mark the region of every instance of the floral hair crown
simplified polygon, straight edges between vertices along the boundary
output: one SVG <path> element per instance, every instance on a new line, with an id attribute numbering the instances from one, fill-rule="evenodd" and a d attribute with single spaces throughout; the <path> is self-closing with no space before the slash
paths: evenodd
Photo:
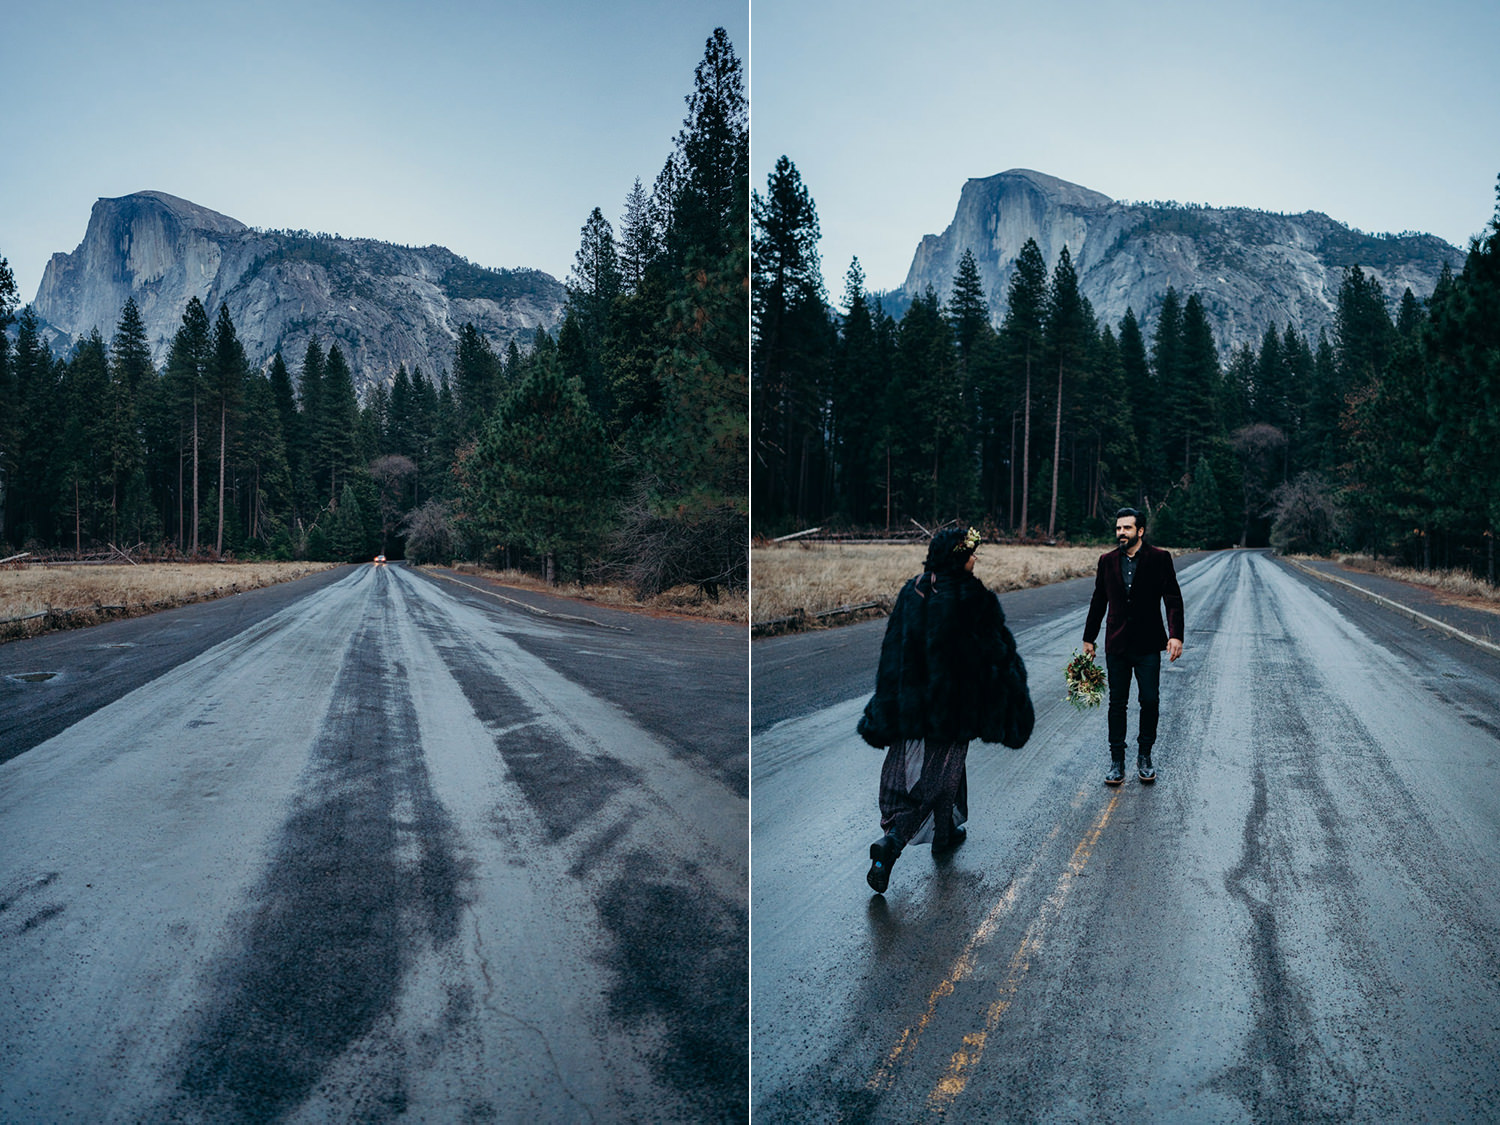
<path id="1" fill-rule="evenodd" d="M 973 552 L 981 542 L 981 534 L 974 527 L 969 527 L 961 541 L 955 545 L 953 549 L 955 553 L 962 552 Z"/>

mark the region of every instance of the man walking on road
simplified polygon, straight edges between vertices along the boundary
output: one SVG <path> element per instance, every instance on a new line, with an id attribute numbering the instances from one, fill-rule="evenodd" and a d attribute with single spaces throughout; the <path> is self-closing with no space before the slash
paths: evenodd
<path id="1" fill-rule="evenodd" d="M 1092 658 L 1099 629 L 1108 609 L 1105 650 L 1109 696 L 1108 733 L 1111 764 L 1104 780 L 1107 785 L 1121 785 L 1124 775 L 1126 720 L 1131 674 L 1136 678 L 1140 708 L 1137 767 L 1140 781 L 1148 784 L 1156 779 L 1150 755 L 1157 736 L 1161 652 L 1165 650 L 1173 662 L 1182 654 L 1184 630 L 1183 602 L 1171 553 L 1145 543 L 1141 512 L 1131 507 L 1118 510 L 1115 529 L 1119 548 L 1101 556 L 1084 630 L 1083 652 Z M 1167 626 L 1164 631 L 1159 605 L 1166 607 Z"/>

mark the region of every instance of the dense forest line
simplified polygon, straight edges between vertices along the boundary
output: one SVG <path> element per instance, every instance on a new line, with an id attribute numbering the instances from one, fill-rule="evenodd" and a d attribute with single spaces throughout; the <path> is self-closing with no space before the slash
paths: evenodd
<path id="1" fill-rule="evenodd" d="M 97 329 L 58 357 L 41 337 L 30 305 L 20 311 L 8 264 L 0 265 L 0 555 L 16 550 L 146 548 L 154 554 L 360 560 L 381 553 L 425 562 L 465 557 L 544 572 L 626 580 L 646 595 L 686 582 L 712 593 L 747 582 L 748 120 L 741 65 L 722 29 L 717 29 L 696 69 L 683 127 L 650 192 L 637 179 L 625 205 L 618 238 L 598 207 L 585 221 L 557 336 L 538 330 L 532 346 L 498 352 L 470 323 L 461 330 L 450 369 L 430 375 L 403 367 L 359 402 L 348 360 L 338 345 L 312 340 L 302 357 L 273 356 L 265 370 L 252 370 L 227 309 L 189 300 L 162 371 L 154 368 L 138 308 L 129 299 L 108 342 Z"/>
<path id="2" fill-rule="evenodd" d="M 867 292 L 857 258 L 847 272 L 840 316 L 830 309 L 820 276 L 817 209 L 793 162 L 783 156 L 753 200 L 754 284 L 752 508 L 758 533 L 773 534 L 816 524 L 875 529 L 969 519 L 998 537 L 1104 539 L 1118 505 L 1147 509 L 1157 541 L 1184 546 L 1265 545 L 1291 550 L 1361 549 L 1426 564 L 1463 565 L 1494 578 L 1493 531 L 1500 519 L 1500 487 L 1479 459 L 1500 445 L 1500 205 L 1484 236 L 1474 240 L 1461 274 L 1445 273 L 1426 303 L 1407 291 L 1392 311 L 1373 277 L 1352 263 L 1338 290 L 1333 338 L 1269 327 L 1260 342 L 1220 357 L 1199 294 L 1169 291 L 1147 325 L 1130 309 L 1117 325 L 1098 323 L 1065 247 L 1050 272 L 1034 240 L 1021 251 L 999 329 L 992 325 L 975 259 L 965 252 L 945 304 L 930 289 L 894 320 Z"/>

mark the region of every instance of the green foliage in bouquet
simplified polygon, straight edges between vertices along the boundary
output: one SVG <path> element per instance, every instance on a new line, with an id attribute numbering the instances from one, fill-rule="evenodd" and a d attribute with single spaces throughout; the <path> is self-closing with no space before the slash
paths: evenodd
<path id="1" fill-rule="evenodd" d="M 1106 683 L 1105 673 L 1092 656 L 1075 651 L 1065 670 L 1065 677 L 1068 689 L 1068 702 L 1078 709 L 1083 710 L 1098 706 L 1104 699 Z"/>

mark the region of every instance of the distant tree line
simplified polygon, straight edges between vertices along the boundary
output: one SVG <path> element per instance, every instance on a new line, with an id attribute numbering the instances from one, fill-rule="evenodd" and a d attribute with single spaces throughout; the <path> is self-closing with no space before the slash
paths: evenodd
<path id="1" fill-rule="evenodd" d="M 403 367 L 359 402 L 348 360 L 339 345 L 312 339 L 294 372 L 279 351 L 263 371 L 252 369 L 228 311 L 189 300 L 162 369 L 154 367 L 138 307 L 129 299 L 109 342 L 96 329 L 62 357 L 53 354 L 29 305 L 18 314 L 14 280 L 0 258 L 0 329 L 15 325 L 0 347 L 0 546 L 81 550 L 139 545 L 191 557 L 226 555 L 355 560 L 378 552 L 430 562 L 462 556 L 559 575 L 623 577 L 649 594 L 688 581 L 712 592 L 746 584 L 748 325 L 748 127 L 741 66 L 721 28 L 709 39 L 675 146 L 650 193 L 635 181 L 617 239 L 598 207 L 585 223 L 557 338 L 540 329 L 526 351 L 512 341 L 502 355 L 471 323 L 459 332 L 451 369 L 432 378 Z"/>
<path id="2" fill-rule="evenodd" d="M 1500 518 L 1500 484 L 1475 459 L 1500 445 L 1500 242 L 1500 213 L 1457 277 L 1446 271 L 1428 302 L 1406 291 L 1393 319 L 1375 278 L 1353 265 L 1339 287 L 1333 334 L 1309 340 L 1289 325 L 1220 357 L 1199 295 L 1168 290 L 1148 329 L 1130 309 L 1117 325 L 1100 323 L 1083 295 L 1066 246 L 1049 272 L 1036 242 L 1028 240 L 1018 259 L 1000 326 L 993 326 L 975 258 L 965 251 L 945 303 L 930 288 L 895 321 L 866 290 L 857 258 L 846 273 L 842 316 L 831 311 L 821 283 L 816 208 L 793 163 L 783 156 L 754 200 L 753 507 L 758 531 L 770 534 L 821 524 L 891 530 L 960 518 L 986 522 L 995 535 L 1036 539 L 1105 537 L 1118 505 L 1148 509 L 1156 539 L 1177 545 L 1275 544 L 1286 549 L 1354 548 L 1492 570 L 1492 532 Z"/>

